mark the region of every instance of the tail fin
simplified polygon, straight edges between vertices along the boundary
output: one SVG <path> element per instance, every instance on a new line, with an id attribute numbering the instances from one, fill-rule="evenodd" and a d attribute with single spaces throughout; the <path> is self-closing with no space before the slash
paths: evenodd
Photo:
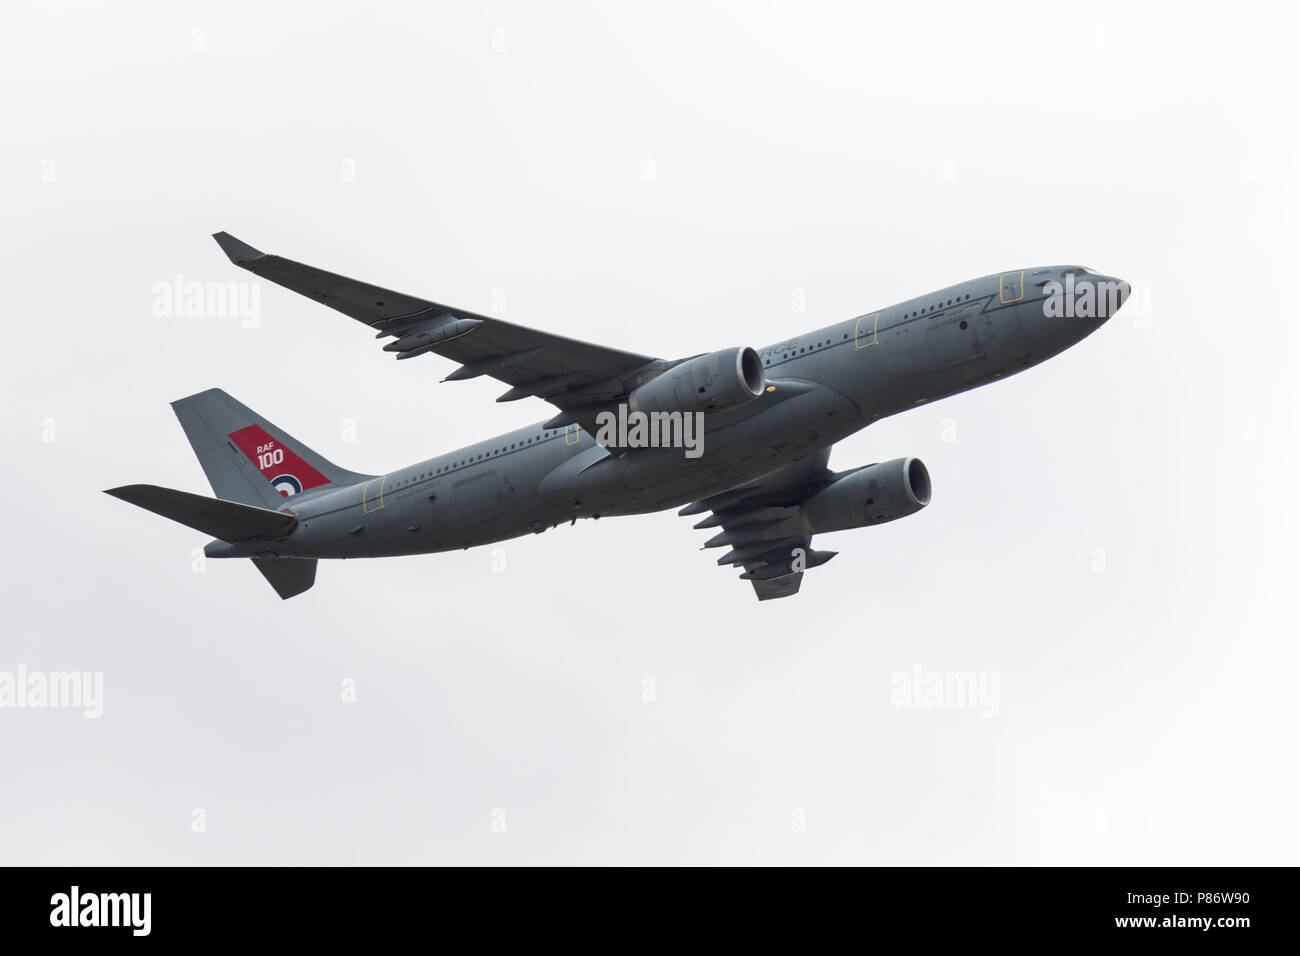
<path id="1" fill-rule="evenodd" d="M 219 497 L 271 509 L 282 507 L 285 498 L 315 488 L 333 484 L 342 485 L 363 481 L 370 477 L 339 468 L 219 389 L 209 389 L 171 404 L 214 491 Z"/>

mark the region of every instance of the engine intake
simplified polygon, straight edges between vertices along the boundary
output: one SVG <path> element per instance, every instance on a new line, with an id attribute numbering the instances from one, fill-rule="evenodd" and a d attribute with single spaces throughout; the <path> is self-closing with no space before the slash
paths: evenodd
<path id="1" fill-rule="evenodd" d="M 805 525 L 814 534 L 880 524 L 913 514 L 928 505 L 931 495 L 931 483 L 928 471 L 920 458 L 907 457 L 871 465 L 842 475 L 833 483 L 804 502 L 802 515 Z"/>
<path id="2" fill-rule="evenodd" d="M 632 391 L 629 397 L 629 408 L 634 411 L 655 412 L 717 412 L 737 407 L 762 396 L 766 381 L 761 360 L 754 348 L 738 347 L 707 354 L 685 361 Z"/>

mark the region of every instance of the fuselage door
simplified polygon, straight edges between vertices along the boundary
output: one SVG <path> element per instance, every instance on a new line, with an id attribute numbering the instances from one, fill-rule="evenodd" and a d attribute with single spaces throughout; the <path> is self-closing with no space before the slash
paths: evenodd
<path id="1" fill-rule="evenodd" d="M 880 312 L 862 316 L 856 321 L 854 335 L 855 350 L 860 350 L 878 344 L 878 326 Z"/>
<path id="2" fill-rule="evenodd" d="M 1024 270 L 1002 274 L 1000 278 L 1000 303 L 1007 304 L 1019 301 L 1024 298 Z"/>
<path id="3" fill-rule="evenodd" d="M 386 476 L 366 481 L 363 490 L 363 513 L 368 514 L 383 509 L 383 490 Z"/>

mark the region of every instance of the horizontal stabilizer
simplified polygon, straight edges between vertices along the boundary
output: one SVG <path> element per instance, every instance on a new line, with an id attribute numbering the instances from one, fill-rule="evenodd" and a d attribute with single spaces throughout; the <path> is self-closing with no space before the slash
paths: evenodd
<path id="1" fill-rule="evenodd" d="M 105 493 L 225 541 L 232 542 L 256 538 L 279 538 L 288 535 L 298 523 L 296 515 L 150 485 L 139 484 L 110 489 Z"/>

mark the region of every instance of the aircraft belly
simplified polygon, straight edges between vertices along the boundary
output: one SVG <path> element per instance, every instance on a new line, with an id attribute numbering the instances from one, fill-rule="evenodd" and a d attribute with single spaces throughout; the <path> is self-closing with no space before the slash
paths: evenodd
<path id="1" fill-rule="evenodd" d="M 657 511 L 735 487 L 828 445 L 862 427 L 858 406 L 836 390 L 824 386 L 796 396 L 742 422 L 704 433 L 703 454 L 693 459 L 685 457 L 685 448 L 637 449 L 603 460 L 563 486 L 584 508 L 602 514 L 630 514 Z"/>

